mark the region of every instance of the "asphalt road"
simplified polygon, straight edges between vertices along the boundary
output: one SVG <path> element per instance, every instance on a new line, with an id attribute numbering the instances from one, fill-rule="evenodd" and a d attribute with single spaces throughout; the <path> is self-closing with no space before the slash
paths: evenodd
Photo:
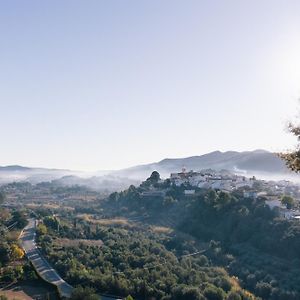
<path id="1" fill-rule="evenodd" d="M 68 298 L 70 298 L 73 288 L 73 287 L 63 280 L 56 271 L 52 268 L 48 262 L 42 255 L 38 249 L 35 242 L 36 228 L 36 219 L 29 219 L 29 223 L 24 229 L 20 237 L 21 242 L 22 246 L 25 251 L 28 258 L 34 266 L 36 270 L 44 280 L 53 284 L 57 286 L 59 290 L 61 296 Z M 119 298 L 113 298 L 101 296 L 101 300 L 116 300 Z"/>
<path id="2" fill-rule="evenodd" d="M 73 288 L 73 287 L 64 281 L 59 275 L 50 265 L 47 261 L 42 255 L 36 246 L 35 242 L 36 228 L 36 222 L 34 219 L 30 219 L 28 225 L 24 229 L 22 234 L 20 238 L 22 246 L 25 251 L 28 258 L 32 263 L 39 274 L 44 280 L 53 284 L 57 286 L 62 297 L 70 298 Z"/>

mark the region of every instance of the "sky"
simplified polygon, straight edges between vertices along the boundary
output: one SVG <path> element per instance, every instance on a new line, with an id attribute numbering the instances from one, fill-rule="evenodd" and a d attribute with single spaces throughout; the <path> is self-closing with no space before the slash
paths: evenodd
<path id="1" fill-rule="evenodd" d="M 272 151 L 280 151 L 292 148 L 296 141 L 285 130 L 287 122 L 295 117 L 300 105 L 300 1 L 282 0 L 225 1 L 129 0 L 63 0 L 40 1 L 26 0 L 0 1 L 0 165 L 20 164 L 26 166 L 60 168 L 89 171 L 118 169 L 168 158 L 192 156 L 214 151 L 266 149 Z"/>

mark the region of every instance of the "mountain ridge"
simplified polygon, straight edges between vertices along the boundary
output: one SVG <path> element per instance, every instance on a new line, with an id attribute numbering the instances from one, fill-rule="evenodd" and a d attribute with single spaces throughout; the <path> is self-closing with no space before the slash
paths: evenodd
<path id="1" fill-rule="evenodd" d="M 164 177 L 172 172 L 178 172 L 184 167 L 188 170 L 198 171 L 202 169 L 209 169 L 207 168 L 218 170 L 224 169 L 235 172 L 249 173 L 265 173 L 286 174 L 290 174 L 290 172 L 285 165 L 285 163 L 274 153 L 260 149 L 252 151 L 245 151 L 241 152 L 235 151 L 227 151 L 223 152 L 219 151 L 215 151 L 201 155 L 181 158 L 167 158 L 157 162 L 148 164 L 139 165 L 113 172 L 116 174 L 127 177 L 134 178 L 146 177 L 150 170 L 154 169 L 161 173 Z"/>
<path id="2" fill-rule="evenodd" d="M 240 173 L 251 176 L 253 175 L 258 176 L 262 174 L 267 177 L 277 175 L 284 177 L 292 177 L 293 175 L 287 168 L 282 160 L 274 153 L 260 149 L 250 151 L 227 151 L 223 152 L 218 150 L 206 154 L 179 158 L 166 158 L 156 162 L 146 164 L 138 165 L 123 169 L 114 171 L 87 173 L 69 170 L 40 168 L 32 168 L 15 165 L 7 166 L 0 166 L 0 183 L 8 183 L 14 181 L 28 181 L 32 183 L 36 183 L 44 181 L 61 181 L 61 184 L 72 184 L 85 185 L 89 183 L 94 189 L 98 181 L 100 186 L 105 182 L 109 182 L 111 187 L 113 184 L 114 179 L 122 188 L 121 179 L 126 183 L 141 181 L 148 177 L 151 172 L 155 170 L 159 172 L 163 178 L 169 177 L 170 173 L 179 172 L 184 167 L 188 170 L 199 171 L 205 169 L 212 169 L 218 171 L 223 170 L 227 170 L 234 173 Z M 65 176 L 76 176 L 70 178 Z"/>

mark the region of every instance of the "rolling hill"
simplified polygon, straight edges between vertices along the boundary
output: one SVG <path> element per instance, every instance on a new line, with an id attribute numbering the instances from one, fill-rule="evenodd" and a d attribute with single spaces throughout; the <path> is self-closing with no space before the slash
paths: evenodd
<path id="1" fill-rule="evenodd" d="M 178 172 L 184 167 L 188 170 L 198 171 L 204 169 L 209 169 L 220 170 L 224 169 L 236 173 L 242 173 L 252 175 L 279 176 L 288 176 L 292 175 L 283 162 L 276 154 L 263 150 L 256 150 L 254 151 L 248 151 L 242 152 L 230 151 L 226 152 L 216 151 L 199 156 L 195 156 L 183 158 L 167 159 L 161 160 L 160 162 L 137 166 L 115 172 L 119 176 L 138 179 L 147 177 L 153 170 L 157 170 L 163 177 L 167 177 L 172 172 Z"/>
<path id="2" fill-rule="evenodd" d="M 39 182 L 54 181 L 58 184 L 65 185 L 83 185 L 88 186 L 94 189 L 101 189 L 106 187 L 111 190 L 119 190 L 131 184 L 136 184 L 148 177 L 151 172 L 155 170 L 159 172 L 162 177 L 166 178 L 173 172 L 178 172 L 184 167 L 188 170 L 198 171 L 203 169 L 226 170 L 235 173 L 244 174 L 250 176 L 254 175 L 269 179 L 294 179 L 296 178 L 286 167 L 284 163 L 276 154 L 263 150 L 241 152 L 233 151 L 224 152 L 216 151 L 202 155 L 183 158 L 167 158 L 155 163 L 140 165 L 129 168 L 116 171 L 99 171 L 94 174 L 68 170 L 39 168 L 31 168 L 20 166 L 12 166 L 0 167 L 0 184 L 3 184 L 15 181 L 27 181 L 34 184 Z"/>

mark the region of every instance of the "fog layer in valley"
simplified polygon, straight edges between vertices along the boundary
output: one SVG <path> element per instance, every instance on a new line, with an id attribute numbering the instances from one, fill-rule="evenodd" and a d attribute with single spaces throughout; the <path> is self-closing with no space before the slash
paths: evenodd
<path id="1" fill-rule="evenodd" d="M 136 185 L 147 178 L 151 172 L 155 170 L 159 172 L 162 178 L 168 178 L 172 172 L 180 172 L 182 169 L 198 171 L 205 169 L 212 169 L 217 171 L 224 170 L 237 174 L 242 174 L 248 177 L 255 176 L 262 179 L 271 180 L 288 180 L 296 182 L 300 182 L 299 177 L 288 170 L 282 160 L 275 154 L 262 150 L 257 150 L 253 151 L 240 152 L 232 151 L 224 152 L 216 151 L 204 155 L 175 159 L 165 159 L 159 162 L 136 166 L 118 171 L 98 171 L 94 173 L 81 172 L 77 171 L 52 169 L 38 168 L 31 168 L 16 166 L 0 167 L 0 184 L 4 184 L 12 182 L 22 182 L 26 181 L 35 184 L 42 182 L 52 182 L 57 185 L 66 186 L 70 186 L 79 185 L 88 187 L 94 190 L 118 191 L 126 188 L 132 184 Z"/>

